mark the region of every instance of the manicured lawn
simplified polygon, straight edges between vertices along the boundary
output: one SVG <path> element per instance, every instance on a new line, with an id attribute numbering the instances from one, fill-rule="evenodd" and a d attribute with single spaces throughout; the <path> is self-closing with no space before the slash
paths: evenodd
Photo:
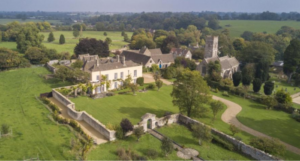
<path id="1" fill-rule="evenodd" d="M 66 85 L 68 84 L 53 80 L 44 80 L 40 75 L 50 74 L 45 68 L 40 67 L 38 68 L 32 68 L 22 69 L 0 72 L 0 125 L 4 123 L 9 124 L 13 131 L 13 136 L 11 137 L 0 138 L 0 160 L 19 160 L 35 158 L 39 155 L 39 158 L 43 160 L 60 160 L 75 159 L 74 155 L 69 152 L 70 148 L 70 139 L 75 137 L 73 133 L 66 127 L 59 125 L 57 125 L 47 118 L 49 112 L 41 103 L 36 100 L 35 96 L 39 96 L 40 93 L 50 92 L 52 88 Z"/>
<path id="2" fill-rule="evenodd" d="M 119 148 L 130 149 L 135 152 L 141 156 L 147 156 L 147 152 L 149 149 L 153 149 L 159 152 L 159 156 L 154 160 L 180 160 L 182 159 L 178 158 L 175 151 L 171 154 L 166 157 L 162 155 L 161 148 L 160 150 L 161 143 L 160 141 L 149 134 L 145 134 L 141 137 L 139 142 L 136 141 L 136 137 L 131 135 L 124 140 L 118 140 L 114 142 L 109 142 L 105 144 L 102 144 L 98 146 L 89 153 L 88 152 L 87 160 L 118 160 L 117 151 Z"/>
<path id="3" fill-rule="evenodd" d="M 199 151 L 199 156 L 204 159 L 207 160 L 248 160 L 252 159 L 235 152 L 233 152 L 223 148 L 215 144 L 203 142 L 202 146 L 199 145 L 198 140 L 192 136 L 192 132 L 182 125 L 178 125 L 174 124 L 175 125 L 171 125 L 160 128 L 158 131 L 178 143 L 185 146 L 185 147 L 190 148 L 197 149 L 195 150 Z"/>
<path id="4" fill-rule="evenodd" d="M 79 43 L 79 38 L 74 38 L 73 33 L 72 31 L 56 31 L 52 33 L 54 33 L 55 41 L 50 43 L 47 40 L 49 33 L 50 32 L 41 32 L 44 36 L 45 37 L 43 43 L 46 47 L 55 49 L 59 52 L 68 52 L 72 55 L 74 53 L 74 49 L 77 43 Z M 107 31 L 107 36 L 103 36 L 104 31 L 83 31 L 82 34 L 82 38 L 94 38 L 103 40 L 103 41 L 108 37 L 112 39 L 112 42 L 109 47 L 110 50 L 117 49 L 121 48 L 128 43 L 123 41 L 123 38 L 120 31 Z M 59 38 L 62 33 L 65 36 L 66 42 L 64 45 L 59 44 Z M 132 32 L 125 32 L 127 33 L 130 38 L 132 34 Z"/>
<path id="5" fill-rule="evenodd" d="M 19 21 L 20 23 L 35 22 L 44 22 L 44 20 L 33 19 L 27 19 L 24 21 L 20 19 L 0 19 L 0 24 L 4 25 L 15 21 Z M 58 20 L 45 20 L 46 21 L 50 23 L 51 24 L 55 24 L 53 25 L 60 24 L 62 23 Z"/>
<path id="6" fill-rule="evenodd" d="M 128 118 L 134 124 L 138 123 L 143 115 L 147 113 L 152 113 L 157 115 L 157 117 L 162 117 L 165 113 L 169 111 L 174 113 L 178 113 L 178 107 L 173 106 L 172 101 L 170 94 L 172 90 L 172 86 L 164 86 L 158 91 L 148 91 L 145 93 L 139 93 L 138 91 L 136 97 L 131 94 L 121 95 L 117 95 L 100 99 L 92 99 L 88 97 L 80 97 L 71 99 L 76 105 L 76 110 L 84 110 L 93 116 L 101 122 L 107 125 L 108 123 L 115 124 L 119 124 L 122 118 Z"/>
<path id="7" fill-rule="evenodd" d="M 233 96 L 225 97 L 227 96 L 222 96 L 221 92 L 217 93 L 212 93 L 215 95 L 229 100 L 234 102 L 238 104 L 243 108 L 241 112 L 237 115 L 238 120 L 245 125 L 256 130 L 261 132 L 265 134 L 279 139 L 285 142 L 300 148 L 300 142 L 296 141 L 300 138 L 300 123 L 293 119 L 292 119 L 290 114 L 280 111 L 270 110 L 266 110 L 264 105 L 259 104 L 255 102 L 239 97 Z M 298 159 L 300 159 L 300 155 L 299 157 Z"/>
<path id="8" fill-rule="evenodd" d="M 258 32 L 263 32 L 265 31 L 270 34 L 273 33 L 273 34 L 277 32 L 282 26 L 289 26 L 298 29 L 300 29 L 300 22 L 296 21 L 275 21 L 257 20 L 220 20 L 220 26 L 224 27 L 222 28 L 227 28 L 230 30 L 230 34 L 232 38 L 236 38 L 241 36 L 240 35 L 245 31 Z M 226 27 L 225 25 L 231 25 L 230 27 Z"/>
<path id="9" fill-rule="evenodd" d="M 17 46 L 16 42 L 0 42 L 0 47 L 2 47 L 17 51 Z"/>

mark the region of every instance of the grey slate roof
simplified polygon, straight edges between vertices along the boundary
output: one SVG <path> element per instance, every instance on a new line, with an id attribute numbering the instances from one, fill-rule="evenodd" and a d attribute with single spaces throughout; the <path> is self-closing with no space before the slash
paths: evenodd
<path id="1" fill-rule="evenodd" d="M 278 61 L 276 62 L 275 62 L 271 65 L 278 67 L 283 67 L 284 63 L 283 61 Z"/>
<path id="2" fill-rule="evenodd" d="M 167 63 L 174 62 L 174 58 L 172 54 L 163 54 L 159 55 L 152 55 L 152 60 L 153 58 L 154 62 L 158 63 L 160 60 L 164 63 Z"/>
<path id="3" fill-rule="evenodd" d="M 176 56 L 180 56 L 185 57 L 189 50 L 185 49 L 177 48 L 173 48 L 172 47 L 171 52 L 176 58 Z"/>
<path id="4" fill-rule="evenodd" d="M 96 71 L 103 71 L 115 69 L 131 67 L 138 66 L 142 65 L 137 63 L 136 63 L 130 60 L 126 60 L 126 56 L 125 59 L 125 66 L 123 63 L 123 58 L 121 57 L 119 61 L 119 63 L 117 59 L 107 58 L 99 58 L 98 55 L 96 59 L 85 60 L 84 63 L 83 67 L 83 71 L 89 72 Z M 88 55 L 86 55 L 82 57 L 88 57 Z"/>
<path id="5" fill-rule="evenodd" d="M 144 66 L 151 58 L 151 57 L 146 55 L 140 54 L 134 51 L 126 51 L 126 50 L 122 52 L 122 55 L 125 56 L 126 59 L 129 60 L 130 60 L 137 63 L 142 63 Z"/>
<path id="6" fill-rule="evenodd" d="M 207 63 L 216 61 L 217 59 L 220 62 L 222 70 L 225 70 L 230 69 L 235 66 L 238 66 L 239 64 L 238 60 L 234 57 L 222 56 L 224 57 L 218 57 L 206 58 L 204 59 Z"/>

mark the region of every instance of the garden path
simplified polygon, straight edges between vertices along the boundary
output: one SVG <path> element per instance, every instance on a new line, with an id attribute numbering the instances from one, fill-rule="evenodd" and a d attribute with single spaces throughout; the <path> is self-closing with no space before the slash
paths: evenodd
<path id="1" fill-rule="evenodd" d="M 153 75 L 150 73 L 143 73 L 144 81 L 144 83 L 151 83 L 156 81 L 153 79 Z M 162 80 L 164 84 L 168 85 L 172 85 L 173 83 L 165 79 L 161 78 L 161 80 Z"/>
<path id="2" fill-rule="evenodd" d="M 271 137 L 260 132 L 250 128 L 246 126 L 239 122 L 236 116 L 242 109 L 243 108 L 239 105 L 231 101 L 215 96 L 213 96 L 213 99 L 218 100 L 224 103 L 227 107 L 227 108 L 223 114 L 222 113 L 221 119 L 226 123 L 235 125 L 235 126 L 244 131 L 254 136 L 258 137 L 262 137 L 271 138 Z M 287 149 L 288 150 L 294 153 L 299 154 L 300 154 L 300 149 L 296 147 L 281 141 L 280 141 Z"/>
<path id="3" fill-rule="evenodd" d="M 292 95 L 291 94 L 292 100 L 293 102 L 300 105 L 300 92 L 296 93 Z"/>

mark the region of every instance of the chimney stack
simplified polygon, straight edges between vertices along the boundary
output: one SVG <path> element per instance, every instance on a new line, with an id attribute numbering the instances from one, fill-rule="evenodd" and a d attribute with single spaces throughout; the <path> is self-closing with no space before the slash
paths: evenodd
<path id="1" fill-rule="evenodd" d="M 120 57 L 121 56 L 117 55 L 117 62 L 120 62 Z"/>
<path id="2" fill-rule="evenodd" d="M 125 56 L 123 56 L 123 66 L 126 66 L 125 60 Z"/>

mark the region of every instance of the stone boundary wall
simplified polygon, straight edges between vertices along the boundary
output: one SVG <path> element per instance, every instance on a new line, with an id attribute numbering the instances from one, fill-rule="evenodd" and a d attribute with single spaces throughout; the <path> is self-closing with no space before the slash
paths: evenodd
<path id="1" fill-rule="evenodd" d="M 69 116 L 70 116 L 75 120 L 81 121 L 83 120 L 101 134 L 107 139 L 110 141 L 112 141 L 116 139 L 115 136 L 115 131 L 107 129 L 105 125 L 104 125 L 96 119 L 90 115 L 85 111 L 81 111 L 79 112 L 75 110 L 75 104 L 63 95 L 54 89 L 53 88 L 52 93 L 53 97 L 61 103 L 67 107 L 67 111 Z M 69 88 L 72 86 L 67 86 L 69 87 L 63 87 L 65 88 Z"/>
<path id="2" fill-rule="evenodd" d="M 267 153 L 263 151 L 246 144 L 245 143 L 234 138 L 228 135 L 213 128 L 212 127 L 211 132 L 216 135 L 217 135 L 230 142 L 242 153 L 246 155 L 250 156 L 255 159 L 260 160 L 280 160 L 280 159 Z M 190 118 L 186 116 L 180 115 L 179 114 L 178 122 L 187 126 L 188 126 L 191 124 L 197 124 L 206 125 L 196 120 Z"/>
<path id="3" fill-rule="evenodd" d="M 47 69 L 53 73 L 55 73 L 56 68 L 52 66 L 48 61 L 46 64 L 47 65 L 45 65 Z"/>

